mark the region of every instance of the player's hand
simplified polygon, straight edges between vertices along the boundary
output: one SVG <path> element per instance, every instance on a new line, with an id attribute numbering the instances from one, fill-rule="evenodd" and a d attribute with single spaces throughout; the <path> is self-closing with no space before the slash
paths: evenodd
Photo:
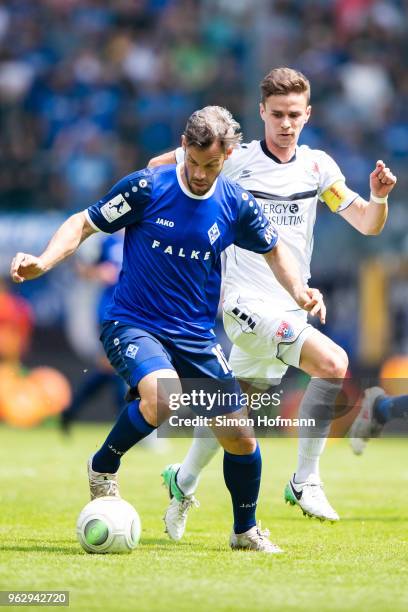
<path id="1" fill-rule="evenodd" d="M 370 188 L 373 195 L 379 197 L 386 197 L 391 191 L 394 187 L 398 179 L 395 176 L 385 164 L 382 160 L 378 160 L 376 164 L 376 168 L 370 175 Z"/>
<path id="2" fill-rule="evenodd" d="M 305 288 L 298 297 L 297 301 L 299 305 L 313 316 L 319 316 L 320 322 L 325 325 L 326 317 L 326 307 L 321 293 L 318 289 L 312 288 Z"/>
<path id="3" fill-rule="evenodd" d="M 11 262 L 10 274 L 12 279 L 15 283 L 21 283 L 25 281 L 34 279 L 40 276 L 46 272 L 46 268 L 40 258 L 26 253 L 18 252 Z"/>

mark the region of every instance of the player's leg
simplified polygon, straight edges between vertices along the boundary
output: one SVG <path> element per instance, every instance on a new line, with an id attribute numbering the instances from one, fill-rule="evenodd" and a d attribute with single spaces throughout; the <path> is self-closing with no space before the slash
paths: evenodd
<path id="1" fill-rule="evenodd" d="M 168 400 L 168 391 L 162 383 L 164 379 L 179 379 L 168 354 L 159 341 L 150 334 L 123 324 L 109 322 L 105 326 L 101 337 L 107 354 L 113 367 L 124 379 L 132 390 L 137 390 L 132 401 L 124 408 L 102 446 L 89 461 L 88 472 L 92 498 L 104 495 L 118 495 L 117 476 L 121 458 L 127 451 L 154 430 L 169 415 Z"/>
<path id="2" fill-rule="evenodd" d="M 161 369 L 145 375 L 138 384 L 139 399 L 135 399 L 123 409 L 114 425 L 101 447 L 89 460 L 88 471 L 91 493 L 91 499 L 105 495 L 119 495 L 117 481 L 117 474 L 120 466 L 121 458 L 127 451 L 155 430 L 169 416 L 168 399 L 156 391 L 160 384 L 160 380 L 167 378 L 177 378 L 176 372 L 171 369 Z"/>
<path id="3" fill-rule="evenodd" d="M 262 465 L 261 451 L 251 426 L 238 424 L 221 427 L 214 426 L 213 430 L 224 450 L 223 469 L 225 483 L 230 493 L 232 502 L 234 520 L 233 529 L 230 539 L 230 546 L 234 549 L 247 549 L 270 553 L 279 553 L 283 551 L 269 540 L 269 534 L 267 530 L 261 531 L 257 524 L 256 511 L 261 479 Z M 246 410 L 239 410 L 224 416 L 228 423 L 245 418 L 247 414 Z"/>
<path id="4" fill-rule="evenodd" d="M 305 513 L 323 519 L 327 517 L 335 521 L 338 517 L 325 498 L 318 473 L 319 460 L 324 448 L 332 419 L 334 403 L 347 367 L 347 358 L 343 350 L 325 336 L 307 324 L 306 315 L 303 311 L 276 312 L 272 303 L 264 303 L 254 300 L 241 298 L 226 305 L 224 309 L 224 323 L 228 336 L 237 346 L 243 355 L 247 354 L 247 359 L 252 356 L 252 364 L 243 362 L 233 366 L 238 378 L 261 378 L 263 374 L 270 384 L 277 384 L 286 371 L 285 365 L 291 365 L 302 369 L 313 377 L 306 391 L 300 407 L 299 418 L 312 418 L 317 415 L 317 426 L 314 431 L 300 437 L 297 472 L 299 487 L 294 491 L 294 478 L 289 482 L 285 490 L 285 499 L 300 506 Z M 269 362 L 269 367 L 262 364 Z"/>
<path id="5" fill-rule="evenodd" d="M 387 396 L 381 387 L 372 387 L 365 390 L 361 404 L 361 408 L 350 430 L 350 442 L 353 452 L 358 455 L 362 454 L 365 448 L 367 442 L 370 438 L 379 436 L 385 424 L 389 421 L 396 418 L 408 418 L 408 395 L 392 396 Z"/>
<path id="6" fill-rule="evenodd" d="M 177 482 L 185 494 L 190 495 L 194 494 L 198 485 L 201 473 L 210 462 L 220 449 L 220 444 L 209 427 L 202 426 L 195 427 L 193 441 L 186 455 L 181 464 L 175 464 L 167 466 L 166 470 L 177 471 Z M 264 366 L 269 366 L 269 360 L 265 365 L 265 360 L 258 359 L 256 364 L 254 358 L 241 350 L 233 344 L 229 359 L 230 366 L 235 373 L 239 373 L 238 377 L 241 388 L 243 392 L 250 396 L 252 391 L 259 392 L 259 387 L 253 387 L 246 381 L 258 378 L 264 382 L 267 377 L 267 372 Z M 278 383 L 286 370 L 286 366 L 279 362 L 276 374 Z"/>
<path id="7" fill-rule="evenodd" d="M 299 419 L 315 419 L 315 427 L 308 429 L 303 428 L 299 438 L 298 457 L 298 464 L 295 472 L 285 489 L 285 500 L 291 503 L 299 505 L 305 514 L 316 517 L 322 520 L 338 520 L 338 516 L 329 503 L 324 493 L 320 479 L 319 465 L 321 456 L 325 447 L 333 419 L 336 400 L 341 388 L 348 365 L 348 360 L 344 351 L 326 336 L 312 328 L 300 348 L 299 363 L 298 367 L 310 375 L 311 379 L 304 393 L 299 409 Z M 294 353 L 296 345 L 282 351 L 284 360 L 296 366 L 297 357 Z"/>
<path id="8" fill-rule="evenodd" d="M 217 453 L 221 447 L 220 443 L 210 427 L 200 426 L 194 428 L 194 438 L 186 456 L 181 463 L 168 464 L 161 474 L 165 485 L 168 489 L 172 501 L 164 518 L 167 532 L 172 539 L 179 540 L 183 537 L 186 528 L 188 510 L 194 506 L 199 506 L 198 501 L 193 497 L 197 489 L 201 473 Z M 229 358 L 229 362 L 234 372 L 239 372 L 247 380 L 254 378 L 260 379 L 264 382 L 268 375 L 267 369 L 270 365 L 269 360 L 257 360 L 233 345 Z M 279 361 L 275 373 L 279 380 L 287 368 Z M 240 381 L 241 389 L 250 396 L 249 384 L 244 381 Z"/>
<path id="9" fill-rule="evenodd" d="M 231 495 L 234 518 L 234 529 L 231 539 L 231 548 L 246 548 L 270 553 L 279 551 L 257 527 L 255 515 L 260 483 L 262 461 L 260 451 L 255 439 L 252 427 L 242 425 L 239 419 L 246 417 L 246 412 L 242 408 L 239 387 L 219 344 L 213 341 L 204 341 L 194 346 L 190 343 L 184 347 L 180 341 L 174 356 L 174 362 L 185 384 L 189 378 L 192 392 L 205 386 L 205 396 L 209 393 L 218 399 L 211 408 L 211 412 L 207 412 L 208 406 L 203 406 L 194 409 L 198 414 L 202 413 L 211 418 L 215 434 L 224 447 L 224 480 Z M 165 522 L 169 534 L 177 507 L 174 497 L 165 515 Z M 218 416 L 225 418 L 220 426 L 217 420 Z"/>

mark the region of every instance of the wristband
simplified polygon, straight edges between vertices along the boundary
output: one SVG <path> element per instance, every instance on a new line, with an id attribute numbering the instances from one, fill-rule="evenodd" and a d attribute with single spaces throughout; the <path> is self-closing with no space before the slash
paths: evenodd
<path id="1" fill-rule="evenodd" d="M 374 196 L 372 192 L 370 194 L 370 201 L 372 201 L 377 204 L 383 204 L 388 202 L 388 195 L 384 197 L 380 197 Z"/>

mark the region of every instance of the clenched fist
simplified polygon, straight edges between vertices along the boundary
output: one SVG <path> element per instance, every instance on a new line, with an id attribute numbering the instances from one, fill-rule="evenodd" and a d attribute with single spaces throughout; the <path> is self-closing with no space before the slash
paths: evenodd
<path id="1" fill-rule="evenodd" d="M 12 279 L 15 283 L 21 283 L 25 281 L 34 279 L 40 276 L 46 272 L 46 269 L 41 259 L 41 258 L 26 253 L 18 252 L 11 262 L 10 274 Z"/>

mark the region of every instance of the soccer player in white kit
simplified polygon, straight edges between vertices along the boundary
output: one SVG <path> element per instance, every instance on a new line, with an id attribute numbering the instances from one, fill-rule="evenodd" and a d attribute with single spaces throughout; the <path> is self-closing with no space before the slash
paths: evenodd
<path id="1" fill-rule="evenodd" d="M 298 464 L 285 489 L 285 500 L 293 505 L 299 505 L 304 514 L 323 520 L 336 521 L 340 518 L 328 501 L 323 490 L 319 472 L 319 460 L 325 446 L 333 416 L 334 405 L 348 367 L 348 359 L 345 351 L 326 336 L 308 324 L 306 315 L 272 276 L 262 257 L 233 245 L 227 250 L 224 289 L 223 313 L 225 330 L 233 345 L 229 361 L 240 382 L 251 381 L 252 390 L 265 379 L 278 385 L 290 364 L 312 376 L 299 407 L 299 418 L 318 417 L 312 435 L 299 438 Z M 242 145 L 232 153 L 223 170 L 228 177 L 238 182 L 255 197 L 254 206 L 259 207 L 279 229 L 280 236 L 296 257 L 305 284 L 310 277 L 310 263 L 313 246 L 313 233 L 318 199 L 364 235 L 377 235 L 382 231 L 387 217 L 387 196 L 396 183 L 396 178 L 380 159 L 370 177 L 370 200 L 366 201 L 346 186 L 345 179 L 335 161 L 326 153 L 298 144 L 299 136 L 311 113 L 309 80 L 301 73 L 289 68 L 275 68 L 261 82 L 260 114 L 265 126 L 265 139 Z M 164 518 L 167 532 L 172 539 L 178 540 L 183 536 L 189 508 L 197 504 L 194 495 L 201 472 L 218 450 L 219 444 L 210 433 L 197 428 L 193 443 L 182 464 L 172 464 L 165 469 L 162 475 L 170 493 L 171 502 Z M 181 148 L 152 160 L 151 165 L 180 161 L 185 153 Z"/>

